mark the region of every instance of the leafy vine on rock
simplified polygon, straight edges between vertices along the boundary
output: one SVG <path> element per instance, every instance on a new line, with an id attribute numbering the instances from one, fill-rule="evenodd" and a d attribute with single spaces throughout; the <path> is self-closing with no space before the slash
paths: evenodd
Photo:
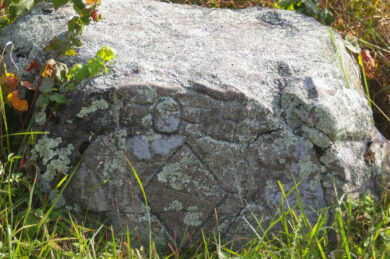
<path id="1" fill-rule="evenodd" d="M 12 49 L 9 51 L 10 59 L 13 63 L 12 56 L 13 43 L 9 42 L 4 46 L 2 54 L 0 57 L 0 95 L 2 104 L 0 108 L 5 122 L 5 104 L 14 109 L 19 116 L 21 123 L 21 129 L 25 131 L 22 116 L 28 120 L 40 109 L 40 113 L 51 112 L 55 106 L 66 104 L 67 102 L 66 94 L 70 91 L 75 90 L 78 84 L 87 78 L 93 77 L 102 72 L 107 73 L 107 63 L 112 59 L 116 57 L 116 51 L 108 46 L 103 46 L 87 64 L 76 64 L 70 69 L 63 63 L 56 61 L 56 58 L 61 55 L 72 56 L 77 55 L 76 49 L 82 46 L 80 38 L 86 25 L 102 20 L 102 16 L 97 11 L 98 7 L 101 3 L 101 0 L 86 0 L 85 3 L 81 0 L 50 0 L 55 10 L 71 2 L 77 15 L 68 21 L 68 30 L 63 38 L 55 38 L 51 40 L 45 48 L 44 51 L 51 54 L 51 58 L 47 59 L 44 64 L 40 64 L 38 60 L 32 60 L 24 70 L 37 75 L 35 81 L 31 82 L 20 77 L 19 73 L 8 73 L 6 64 L 3 58 L 8 47 Z M 10 0 L 8 1 L 0 0 L 0 28 L 13 22 L 20 15 L 29 9 L 40 0 Z M 1 128 L 1 132 L 3 132 L 3 126 L 8 127 L 4 124 Z M 20 94 L 26 92 L 31 94 Z M 15 64 L 13 65 L 19 70 Z"/>

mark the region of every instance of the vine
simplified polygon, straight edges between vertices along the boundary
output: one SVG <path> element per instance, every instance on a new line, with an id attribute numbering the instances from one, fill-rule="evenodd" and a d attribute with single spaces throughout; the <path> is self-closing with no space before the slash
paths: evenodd
<path id="1" fill-rule="evenodd" d="M 51 54 L 51 58 L 47 59 L 44 64 L 40 64 L 38 60 L 32 60 L 28 66 L 24 68 L 25 71 L 38 74 L 37 79 L 33 82 L 20 78 L 19 73 L 8 73 L 4 58 L 6 49 L 10 47 L 9 56 L 14 66 L 19 70 L 12 59 L 12 53 L 13 45 L 10 41 L 4 46 L 2 54 L 0 57 L 0 93 L 2 105 L 2 113 L 4 125 L 0 127 L 2 136 L 4 127 L 6 135 L 8 135 L 6 116 L 6 109 L 4 103 L 18 114 L 22 131 L 25 131 L 22 116 L 29 120 L 36 115 L 35 121 L 39 125 L 43 125 L 46 121 L 46 112 L 50 112 L 55 108 L 67 103 L 66 93 L 76 89 L 77 85 L 87 78 L 93 77 L 102 72 L 107 73 L 107 63 L 112 59 L 116 57 L 116 51 L 108 46 L 103 46 L 87 64 L 75 64 L 70 70 L 66 64 L 56 61 L 56 58 L 61 55 L 72 56 L 77 55 L 76 49 L 82 46 L 80 38 L 86 25 L 102 20 L 101 16 L 97 11 L 98 7 L 101 3 L 101 0 L 86 0 L 85 3 L 81 0 L 50 0 L 55 10 L 71 2 L 77 15 L 68 21 L 68 30 L 65 35 L 64 39 L 56 38 L 52 39 L 43 50 Z M 40 1 L 34 0 L 11 0 L 7 2 L 4 0 L 0 0 L 0 14 L 7 16 L 0 24 L 0 28 L 5 24 L 9 24 L 15 20 L 17 16 L 24 12 Z M 30 93 L 30 98 L 27 97 L 21 98 L 21 90 Z M 2 148 L 3 155 L 10 152 L 9 147 L 7 152 Z M 7 137 L 7 147 L 11 146 Z M 36 111 L 40 108 L 40 112 Z"/>

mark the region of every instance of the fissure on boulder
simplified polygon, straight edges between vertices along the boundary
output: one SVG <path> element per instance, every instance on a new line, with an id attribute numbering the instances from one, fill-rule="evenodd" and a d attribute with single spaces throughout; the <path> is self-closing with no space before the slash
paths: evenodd
<path id="1" fill-rule="evenodd" d="M 388 143 L 372 125 L 372 115 L 362 91 L 359 69 L 344 47 L 341 37 L 336 34 L 336 46 L 332 45 L 329 29 L 309 17 L 286 11 L 252 8 L 235 11 L 170 4 L 146 0 L 104 0 L 100 8 L 105 20 L 85 29 L 83 45 L 73 62 L 87 62 L 101 46 L 108 45 L 118 50 L 118 57 L 108 73 L 83 83 L 69 98 L 69 104 L 56 113 L 57 123 L 49 122 L 47 129 L 51 134 L 38 140 L 33 151 L 40 162 L 42 190 L 50 192 L 53 181 L 74 168 L 73 162 L 82 156 L 82 161 L 60 204 L 76 210 L 89 211 L 90 215 L 104 215 L 108 224 L 113 224 L 118 231 L 137 230 L 144 242 L 148 240 L 148 213 L 150 212 L 156 243 L 179 242 L 189 234 L 194 239 L 199 238 L 201 229 L 216 230 L 215 211 L 218 215 L 219 230 L 224 239 L 255 235 L 244 219 L 257 226 L 254 214 L 266 224 L 274 216 L 282 195 L 277 180 L 288 190 L 301 180 L 299 190 L 310 220 L 315 221 L 318 215 L 309 208 L 320 209 L 335 203 L 334 179 L 338 194 L 349 193 L 353 199 L 366 190 L 377 191 L 375 181 L 381 177 L 385 157 L 389 149 Z M 32 59 L 45 60 L 43 49 L 48 41 L 66 31 L 66 21 L 73 15 L 70 7 L 61 8 L 58 12 L 48 12 L 41 4 L 2 31 L 1 39 L 14 42 L 16 49 L 29 55 L 14 57 L 17 64 L 24 68 Z M 138 184 L 127 162 L 131 161 L 145 188 L 149 208 L 147 208 Z M 347 75 L 348 85 L 341 70 L 335 48 L 340 54 Z M 293 204 L 297 201 L 292 195 L 288 200 Z"/>

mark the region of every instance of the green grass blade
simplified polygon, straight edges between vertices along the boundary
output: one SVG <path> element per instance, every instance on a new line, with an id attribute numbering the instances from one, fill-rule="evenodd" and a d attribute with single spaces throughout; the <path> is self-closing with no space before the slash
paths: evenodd
<path id="1" fill-rule="evenodd" d="M 81 161 L 80 160 L 72 172 L 70 176 L 60 191 L 52 204 L 46 213 L 43 218 L 38 225 L 38 230 L 46 220 L 51 213 L 54 208 L 55 205 L 58 201 L 63 192 L 70 182 L 73 176 L 77 170 L 80 165 Z"/>
<path id="2" fill-rule="evenodd" d="M 3 149 L 3 154 L 9 154 L 11 153 L 11 149 L 10 144 L 8 133 L 8 127 L 6 115 L 5 111 L 4 98 L 1 84 L 0 87 L 0 93 L 1 109 L 4 125 L 5 130 L 6 134 L 6 138 L 7 150 L 9 152 L 5 153 Z"/>
<path id="3" fill-rule="evenodd" d="M 123 150 L 123 154 L 136 179 L 140 187 L 143 197 L 144 198 L 147 211 L 149 227 L 149 256 L 153 255 L 152 254 L 152 236 L 151 221 L 149 208 L 145 191 L 144 190 L 142 183 L 136 171 L 130 161 L 126 155 L 124 151 Z"/>
<path id="4" fill-rule="evenodd" d="M 329 30 L 330 36 L 336 52 L 338 58 L 339 64 L 343 74 L 344 78 L 345 81 L 348 88 L 350 88 L 350 85 L 348 80 L 347 75 L 345 71 L 344 66 L 342 62 L 341 57 L 338 50 L 334 34 L 332 28 L 329 28 Z"/>
<path id="5" fill-rule="evenodd" d="M 358 62 L 362 69 L 363 78 L 366 92 L 366 97 L 368 100 L 370 109 L 372 110 L 372 102 L 370 96 L 367 80 L 365 71 L 364 64 L 363 62 L 361 53 L 359 53 L 358 58 Z M 373 122 L 374 124 L 374 121 Z"/>

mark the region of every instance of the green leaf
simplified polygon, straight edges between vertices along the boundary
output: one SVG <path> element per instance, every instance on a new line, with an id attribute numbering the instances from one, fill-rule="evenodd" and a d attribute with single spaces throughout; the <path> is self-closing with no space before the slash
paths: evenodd
<path id="1" fill-rule="evenodd" d="M 10 1 L 9 4 L 9 8 L 10 16 L 11 20 L 17 16 L 18 16 L 22 14 L 34 6 L 34 0 L 20 0 L 18 1 Z"/>
<path id="2" fill-rule="evenodd" d="M 71 79 L 75 79 L 77 83 L 79 83 L 83 80 L 89 76 L 89 72 L 87 67 L 82 65 L 83 64 L 75 64 L 68 74 L 67 78 L 69 82 Z"/>
<path id="3" fill-rule="evenodd" d="M 330 26 L 335 20 L 335 19 L 330 11 L 326 9 L 323 10 L 320 10 L 318 14 L 319 21 L 323 24 Z"/>
<path id="4" fill-rule="evenodd" d="M 52 0 L 53 6 L 55 10 L 58 10 L 59 7 L 66 5 L 69 1 L 70 0 Z"/>
<path id="5" fill-rule="evenodd" d="M 55 93 L 50 96 L 50 101 L 62 104 L 66 104 L 68 101 L 66 97 L 58 93 Z"/>
<path id="6" fill-rule="evenodd" d="M 73 2 L 75 11 L 78 13 L 82 10 L 86 8 L 85 4 L 81 1 L 83 0 L 70 0 Z"/>
<path id="7" fill-rule="evenodd" d="M 73 17 L 72 19 L 68 21 L 68 31 L 66 35 L 67 40 L 69 41 L 73 41 L 74 39 L 78 39 L 79 35 L 80 37 L 84 29 L 85 25 L 82 18 L 78 17 Z"/>
<path id="8" fill-rule="evenodd" d="M 58 82 L 62 83 L 66 77 L 68 73 L 68 70 L 67 65 L 59 62 L 57 62 L 53 67 L 54 76 L 57 81 Z"/>
<path id="9" fill-rule="evenodd" d="M 34 146 L 36 144 L 37 138 L 37 137 L 32 134 L 30 135 L 29 136 L 27 142 L 29 145 Z"/>
<path id="10" fill-rule="evenodd" d="M 73 56 L 77 55 L 77 53 L 74 48 L 69 48 L 63 53 L 67 56 Z"/>
<path id="11" fill-rule="evenodd" d="M 109 61 L 117 56 L 117 51 L 114 49 L 108 46 L 104 46 L 98 51 L 97 52 L 96 57 L 97 57 L 105 61 Z"/>
<path id="12" fill-rule="evenodd" d="M 57 189 L 63 184 L 66 179 L 67 179 L 68 175 L 65 175 L 65 177 L 63 177 L 63 179 L 59 182 L 55 188 L 56 189 Z"/>
<path id="13" fill-rule="evenodd" d="M 92 58 L 88 63 L 87 68 L 88 66 L 89 75 L 92 77 L 96 75 L 102 71 L 104 70 L 105 66 L 103 60 L 98 58 Z"/>
<path id="14" fill-rule="evenodd" d="M 301 2 L 301 0 L 286 0 L 282 1 L 276 4 L 279 8 L 286 10 L 295 10 L 294 7 L 294 5 Z"/>
<path id="15" fill-rule="evenodd" d="M 65 91 L 74 91 L 76 89 L 76 85 L 74 83 L 70 83 L 65 86 Z"/>
<path id="16" fill-rule="evenodd" d="M 299 8 L 297 8 L 297 11 L 302 13 L 308 16 L 312 16 L 316 14 L 317 12 L 317 4 L 314 2 L 310 0 L 306 1 L 305 1 L 303 5 Z"/>

